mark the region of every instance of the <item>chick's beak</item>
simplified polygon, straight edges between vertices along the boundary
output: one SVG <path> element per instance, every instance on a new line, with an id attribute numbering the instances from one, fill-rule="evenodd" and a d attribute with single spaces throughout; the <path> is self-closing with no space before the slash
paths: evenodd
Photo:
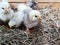
<path id="1" fill-rule="evenodd" d="M 6 14 L 9 13 L 10 9 L 11 8 L 7 8 L 6 10 L 5 8 L 5 12 Z"/>
<path id="2" fill-rule="evenodd" d="M 42 18 L 42 16 L 39 16 L 38 19 L 41 20 Z"/>

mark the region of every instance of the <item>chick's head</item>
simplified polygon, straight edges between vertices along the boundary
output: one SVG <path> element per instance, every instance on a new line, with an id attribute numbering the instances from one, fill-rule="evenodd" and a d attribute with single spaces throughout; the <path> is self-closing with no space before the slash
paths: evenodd
<path id="1" fill-rule="evenodd" d="M 5 14 L 9 13 L 10 9 L 11 9 L 9 3 L 7 2 L 1 2 L 0 5 L 0 11 L 1 9 L 0 13 L 1 11 L 4 15 Z"/>
<path id="2" fill-rule="evenodd" d="M 36 10 L 32 10 L 31 12 L 30 10 L 29 16 L 30 20 L 34 21 L 40 19 L 41 19 L 41 13 L 40 12 Z"/>

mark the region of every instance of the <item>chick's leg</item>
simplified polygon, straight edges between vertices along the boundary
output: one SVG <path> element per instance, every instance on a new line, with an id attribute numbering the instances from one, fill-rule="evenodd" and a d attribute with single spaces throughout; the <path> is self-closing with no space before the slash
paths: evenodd
<path id="1" fill-rule="evenodd" d="M 28 39 L 30 33 L 29 28 L 27 28 L 25 32 L 27 36 Z"/>

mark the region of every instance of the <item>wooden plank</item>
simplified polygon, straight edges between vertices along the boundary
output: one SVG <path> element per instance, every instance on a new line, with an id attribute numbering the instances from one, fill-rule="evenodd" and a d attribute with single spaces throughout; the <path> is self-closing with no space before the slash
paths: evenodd
<path id="1" fill-rule="evenodd" d="M 60 2 L 60 0 L 36 0 L 39 2 Z M 26 2 L 28 0 L 9 0 L 9 2 Z"/>
<path id="2" fill-rule="evenodd" d="M 38 0 L 38 2 L 60 2 L 60 0 Z"/>
<path id="3" fill-rule="evenodd" d="M 9 2 L 26 2 L 28 0 L 9 0 Z"/>
<path id="4" fill-rule="evenodd" d="M 38 6 L 39 4 L 39 8 L 40 8 L 51 5 L 53 9 L 55 9 L 60 8 L 60 3 L 39 3 Z"/>
<path id="5" fill-rule="evenodd" d="M 39 2 L 38 6 L 39 4 L 39 8 L 40 8 L 50 5 L 55 9 L 60 8 L 60 2 L 59 3 L 57 2 L 51 2 L 53 3 L 49 2 L 51 0 L 38 0 Z M 10 3 L 12 6 L 16 8 L 19 3 L 18 2 L 26 2 L 28 0 L 9 0 L 9 2 L 16 2 L 18 3 Z M 59 2 L 60 0 L 54 0 Z M 0 1 L 1 1 L 2 0 L 0 0 Z"/>
<path id="6" fill-rule="evenodd" d="M 28 0 L 7 0 L 10 2 L 26 2 Z M 3 0 L 0 0 L 1 1 Z"/>
<path id="7" fill-rule="evenodd" d="M 60 0 L 36 0 L 39 2 L 60 2 Z M 28 0 L 9 0 L 9 2 L 26 2 Z M 0 1 L 1 1 L 2 0 L 0 0 Z"/>
<path id="8" fill-rule="evenodd" d="M 55 9 L 60 8 L 60 3 L 38 3 L 39 8 L 43 8 L 43 7 L 51 5 L 53 9 Z M 9 3 L 13 6 L 11 7 L 15 7 L 16 8 L 19 3 Z"/>

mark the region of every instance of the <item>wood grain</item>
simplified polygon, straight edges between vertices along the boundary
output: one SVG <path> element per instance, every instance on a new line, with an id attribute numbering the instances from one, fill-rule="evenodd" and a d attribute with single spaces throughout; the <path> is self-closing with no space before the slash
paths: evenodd
<path id="1" fill-rule="evenodd" d="M 43 7 L 51 5 L 53 9 L 55 9 L 60 8 L 60 3 L 38 3 L 38 7 L 40 8 L 44 8 Z M 10 5 L 12 5 L 15 9 L 19 3 L 10 3 Z"/>
<path id="2" fill-rule="evenodd" d="M 39 2 L 60 2 L 60 0 L 36 0 Z M 9 2 L 26 2 L 28 0 L 9 0 Z M 2 0 L 0 0 L 0 1 L 1 1 Z"/>
<path id="3" fill-rule="evenodd" d="M 60 0 L 36 0 L 40 3 L 38 3 L 39 8 L 45 7 L 46 6 L 51 5 L 53 9 L 55 9 L 60 8 Z M 17 6 L 20 2 L 25 3 L 26 3 L 27 0 L 9 0 L 11 6 L 15 8 L 17 7 Z M 2 0 L 0 0 L 0 1 L 1 1 Z M 51 2 L 52 1 L 54 2 Z M 14 2 L 15 2 L 15 3 L 14 4 Z"/>

